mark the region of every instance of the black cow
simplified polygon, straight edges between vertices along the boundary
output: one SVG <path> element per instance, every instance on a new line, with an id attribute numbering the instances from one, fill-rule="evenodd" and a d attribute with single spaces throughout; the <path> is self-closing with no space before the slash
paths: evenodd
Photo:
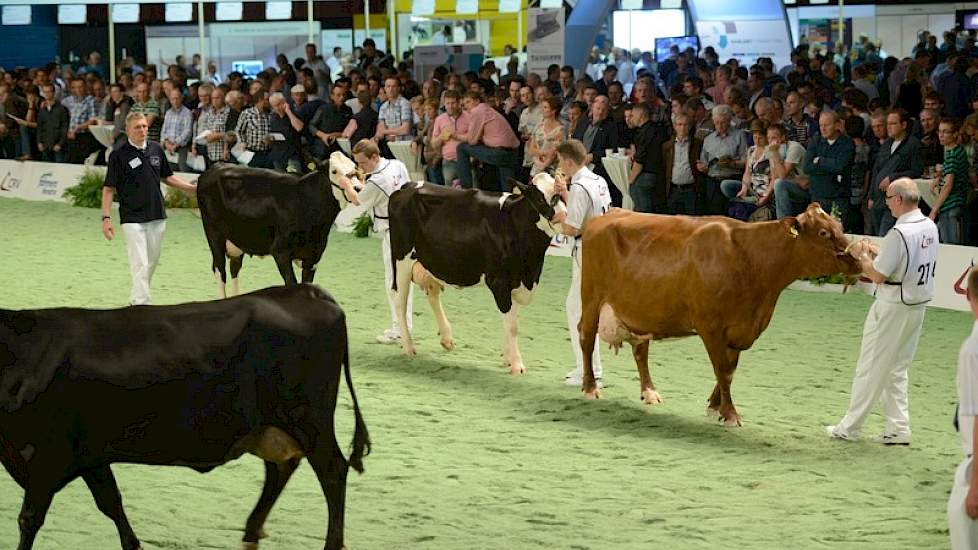
<path id="1" fill-rule="evenodd" d="M 18 550 L 30 550 L 55 493 L 79 476 L 85 480 L 99 509 L 117 525 L 123 549 L 133 550 L 141 546 L 126 517 L 110 464 L 117 462 L 187 466 L 203 473 L 249 452 L 265 460 L 265 484 L 259 501 L 247 521 L 243 538 L 245 548 L 256 548 L 266 517 L 303 456 L 307 457 L 321 484 L 328 506 L 326 550 L 342 548 L 347 467 L 363 472 L 362 458 L 369 453 L 369 437 L 359 409 L 350 376 L 345 316 L 329 294 L 312 285 L 269 288 L 229 300 L 168 306 L 139 306 L 113 310 L 55 309 L 14 311 L 0 310 L 0 461 L 25 493 L 19 520 L 21 537 Z M 353 450 L 347 462 L 334 435 L 334 413 L 342 369 L 345 373 L 355 415 Z"/>
<path id="2" fill-rule="evenodd" d="M 553 178 L 546 173 L 537 175 L 529 186 L 514 181 L 516 194 L 454 189 L 431 184 L 408 184 L 391 195 L 389 205 L 391 252 L 396 277 L 393 286 L 404 352 L 413 356 L 415 350 L 411 336 L 407 329 L 406 312 L 409 286 L 412 278 L 424 288 L 438 323 L 442 346 L 450 351 L 454 346 L 451 329 L 440 303 L 440 291 L 445 283 L 462 287 L 476 285 L 483 279 L 493 294 L 499 311 L 504 314 L 505 339 L 503 356 L 513 375 L 525 372 L 517 341 L 519 305 L 528 305 L 542 272 L 544 256 L 553 234 L 549 221 L 554 215 L 555 196 Z M 414 258 L 423 268 L 416 268 Z"/>
<path id="3" fill-rule="evenodd" d="M 330 229 L 340 211 L 348 202 L 341 188 L 332 181 L 336 168 L 331 158 L 330 167 L 321 164 L 313 172 L 301 177 L 265 169 L 257 169 L 228 164 L 216 164 L 199 178 L 197 194 L 204 230 L 212 256 L 212 269 L 217 279 L 219 296 L 226 297 L 225 255 L 229 256 L 233 295 L 238 293 L 238 277 L 244 254 L 273 257 L 286 285 L 298 284 L 290 262 L 301 262 L 303 284 L 313 282 L 316 267 L 326 247 Z"/>

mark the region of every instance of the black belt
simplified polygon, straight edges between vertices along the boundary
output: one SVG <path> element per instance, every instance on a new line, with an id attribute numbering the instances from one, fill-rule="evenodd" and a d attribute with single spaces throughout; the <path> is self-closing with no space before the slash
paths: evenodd
<path id="1" fill-rule="evenodd" d="M 882 284 L 890 286 L 901 286 L 902 284 L 902 282 L 898 282 L 884 281 Z"/>

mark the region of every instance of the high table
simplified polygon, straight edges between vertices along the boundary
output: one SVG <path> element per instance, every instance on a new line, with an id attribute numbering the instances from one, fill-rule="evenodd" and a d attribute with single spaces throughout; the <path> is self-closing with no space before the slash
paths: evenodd
<path id="1" fill-rule="evenodd" d="M 389 148 L 396 158 L 405 164 L 412 180 L 416 182 L 424 181 L 424 172 L 422 168 L 420 156 L 411 152 L 411 141 L 394 141 L 388 143 Z"/>
<path id="2" fill-rule="evenodd" d="M 634 209 L 633 201 L 630 196 L 629 189 L 630 185 L 629 178 L 631 167 L 631 160 L 626 156 L 617 154 L 613 154 L 602 157 L 602 163 L 612 182 L 622 192 L 622 205 L 623 209 L 630 210 Z"/>

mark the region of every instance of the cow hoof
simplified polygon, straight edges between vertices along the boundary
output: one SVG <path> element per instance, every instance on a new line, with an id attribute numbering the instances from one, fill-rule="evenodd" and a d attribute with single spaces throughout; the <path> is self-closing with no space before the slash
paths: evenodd
<path id="1" fill-rule="evenodd" d="M 455 345 L 454 340 L 450 339 L 445 340 L 443 339 L 440 343 L 443 348 L 447 351 L 453 351 L 455 347 Z"/>
<path id="2" fill-rule="evenodd" d="M 724 427 L 741 427 L 742 425 L 740 417 L 737 416 L 733 418 L 725 419 L 723 423 Z"/>
<path id="3" fill-rule="evenodd" d="M 590 391 L 586 390 L 581 390 L 585 393 L 585 398 L 589 400 L 600 399 L 601 395 L 599 390 L 596 388 Z"/>
<path id="4" fill-rule="evenodd" d="M 255 542 L 242 542 L 241 549 L 242 550 L 257 550 L 259 547 L 259 543 Z"/>
<path id="5" fill-rule="evenodd" d="M 518 364 L 513 364 L 509 366 L 509 371 L 511 375 L 520 375 L 525 374 L 526 370 L 524 365 L 520 363 L 516 363 Z"/>
<path id="6" fill-rule="evenodd" d="M 720 418 L 720 414 L 718 409 L 710 407 L 707 407 L 706 412 L 706 414 L 707 418 L 714 419 L 718 419 Z"/>
<path id="7" fill-rule="evenodd" d="M 416 350 L 413 346 L 409 347 L 405 346 L 403 349 L 404 354 L 410 356 L 416 356 L 417 354 Z"/>
<path id="8" fill-rule="evenodd" d="M 656 391 L 651 389 L 647 389 L 642 392 L 641 397 L 642 401 L 649 405 L 657 404 L 661 404 L 662 400 L 661 395 Z"/>

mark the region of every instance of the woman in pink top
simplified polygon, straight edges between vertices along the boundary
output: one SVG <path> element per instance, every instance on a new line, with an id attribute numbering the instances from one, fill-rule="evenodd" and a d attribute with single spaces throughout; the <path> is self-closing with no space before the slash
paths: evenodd
<path id="1" fill-rule="evenodd" d="M 725 96 L 725 92 L 731 84 L 732 72 L 732 68 L 728 65 L 721 65 L 715 69 L 715 85 L 704 90 L 712 99 L 716 105 L 726 104 Z"/>
<path id="2" fill-rule="evenodd" d="M 533 160 L 530 173 L 532 177 L 553 165 L 556 159 L 556 149 L 559 144 L 566 140 L 566 132 L 563 126 L 556 118 L 560 110 L 560 103 L 558 99 L 552 96 L 544 99 L 541 103 L 541 121 L 534 129 L 528 142 L 527 154 L 532 156 Z"/>

